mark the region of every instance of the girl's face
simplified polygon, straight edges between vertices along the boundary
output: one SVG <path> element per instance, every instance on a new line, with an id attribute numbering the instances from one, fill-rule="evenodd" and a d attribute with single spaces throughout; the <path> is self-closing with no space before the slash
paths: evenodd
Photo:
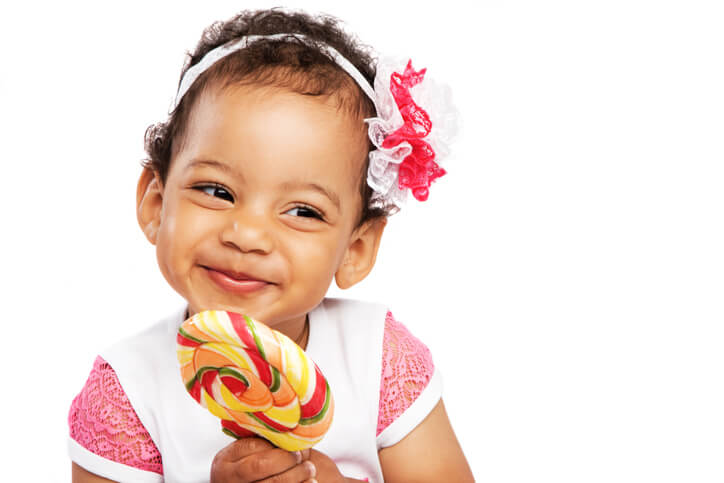
<path id="1" fill-rule="evenodd" d="M 155 239 L 158 263 L 164 276 L 174 289 L 188 301 L 190 314 L 207 309 L 223 309 L 247 314 L 283 332 L 292 333 L 303 325 L 306 314 L 321 301 L 340 266 L 355 254 L 361 199 L 358 188 L 366 149 L 365 130 L 361 123 L 337 107 L 334 99 L 306 96 L 275 87 L 244 86 L 206 92 L 194 108 L 183 144 L 173 160 L 166 183 L 161 189 L 162 200 Z"/>

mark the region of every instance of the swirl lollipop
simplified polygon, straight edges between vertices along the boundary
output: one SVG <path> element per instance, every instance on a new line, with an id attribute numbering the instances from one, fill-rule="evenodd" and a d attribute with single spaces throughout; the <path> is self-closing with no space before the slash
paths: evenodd
<path id="1" fill-rule="evenodd" d="M 182 377 L 188 391 L 195 400 L 222 420 L 223 431 L 233 437 L 260 435 L 279 447 L 289 451 L 295 451 L 309 448 L 321 440 L 331 424 L 333 413 L 333 400 L 329 385 L 319 369 L 300 347 L 283 334 L 245 316 L 231 312 L 211 310 L 198 313 L 184 322 L 179 328 L 177 338 L 177 352 Z"/>

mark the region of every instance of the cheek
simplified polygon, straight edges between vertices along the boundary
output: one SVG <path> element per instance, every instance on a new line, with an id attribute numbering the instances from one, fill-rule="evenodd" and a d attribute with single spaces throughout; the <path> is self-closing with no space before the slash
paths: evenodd
<path id="1" fill-rule="evenodd" d="M 304 275 L 305 280 L 318 284 L 329 284 L 335 273 L 341 261 L 344 254 L 344 245 L 337 239 L 326 240 L 306 241 L 303 243 L 297 243 L 293 245 L 293 257 L 295 266 L 298 267 L 297 272 Z"/>
<path id="2" fill-rule="evenodd" d="M 162 270 L 166 270 L 172 275 L 174 271 L 185 269 L 191 262 L 192 249 L 202 235 L 204 227 L 200 223 L 199 217 L 195 215 L 195 210 L 184 207 L 181 203 L 175 206 L 171 206 L 164 211 L 157 249 L 159 264 L 163 263 Z"/>
<path id="3" fill-rule="evenodd" d="M 174 234 L 177 224 L 176 218 L 172 216 L 165 216 L 162 220 L 161 226 L 159 231 L 158 240 L 156 247 L 156 256 L 159 267 L 164 277 L 174 287 L 174 281 L 178 268 L 175 263 L 177 246 L 177 239 Z"/>

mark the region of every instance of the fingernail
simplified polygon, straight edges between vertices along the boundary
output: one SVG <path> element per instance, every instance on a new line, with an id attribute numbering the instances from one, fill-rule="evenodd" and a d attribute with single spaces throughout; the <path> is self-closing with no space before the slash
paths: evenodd
<path id="1" fill-rule="evenodd" d="M 298 464 L 302 462 L 302 453 L 299 451 L 295 451 L 294 454 L 296 459 L 296 463 Z"/>
<path id="2" fill-rule="evenodd" d="M 316 479 L 312 478 L 307 480 L 307 483 L 318 483 Z"/>
<path id="3" fill-rule="evenodd" d="M 317 481 L 313 479 L 316 475 L 316 466 L 310 460 L 306 460 L 304 464 L 307 465 L 308 468 L 311 474 L 312 481 L 316 482 Z"/>
<path id="4" fill-rule="evenodd" d="M 310 449 L 306 449 L 301 451 L 303 461 L 304 460 L 306 460 L 310 458 L 310 454 L 311 450 Z"/>

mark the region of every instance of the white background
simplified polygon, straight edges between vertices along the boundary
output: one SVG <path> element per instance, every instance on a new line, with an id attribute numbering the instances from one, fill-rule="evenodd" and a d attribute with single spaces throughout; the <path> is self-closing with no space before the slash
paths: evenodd
<path id="1" fill-rule="evenodd" d="M 724 14 L 719 2 L 614 0 L 603 2 L 524 1 L 438 2 L 289 2 L 285 5 L 334 14 L 379 52 L 405 56 L 451 86 L 464 124 L 445 176 L 436 183 L 425 206 L 410 206 L 391 219 L 373 276 L 344 295 L 388 302 L 396 316 L 429 346 L 445 378 L 444 398 L 452 421 L 478 482 L 720 482 L 724 480 L 723 306 L 724 274 Z M 180 300 L 159 274 L 153 250 L 136 225 L 134 207 L 144 128 L 164 117 L 172 99 L 185 51 L 193 48 L 204 26 L 244 8 L 273 5 L 259 2 L 146 2 L 141 3 L 15 2 L 0 6 L 0 127 L 2 232 L 3 400 L 0 423 L 5 449 L 2 481 L 68 481 L 71 467 L 66 454 L 67 411 L 100 350 L 162 316 Z"/>

